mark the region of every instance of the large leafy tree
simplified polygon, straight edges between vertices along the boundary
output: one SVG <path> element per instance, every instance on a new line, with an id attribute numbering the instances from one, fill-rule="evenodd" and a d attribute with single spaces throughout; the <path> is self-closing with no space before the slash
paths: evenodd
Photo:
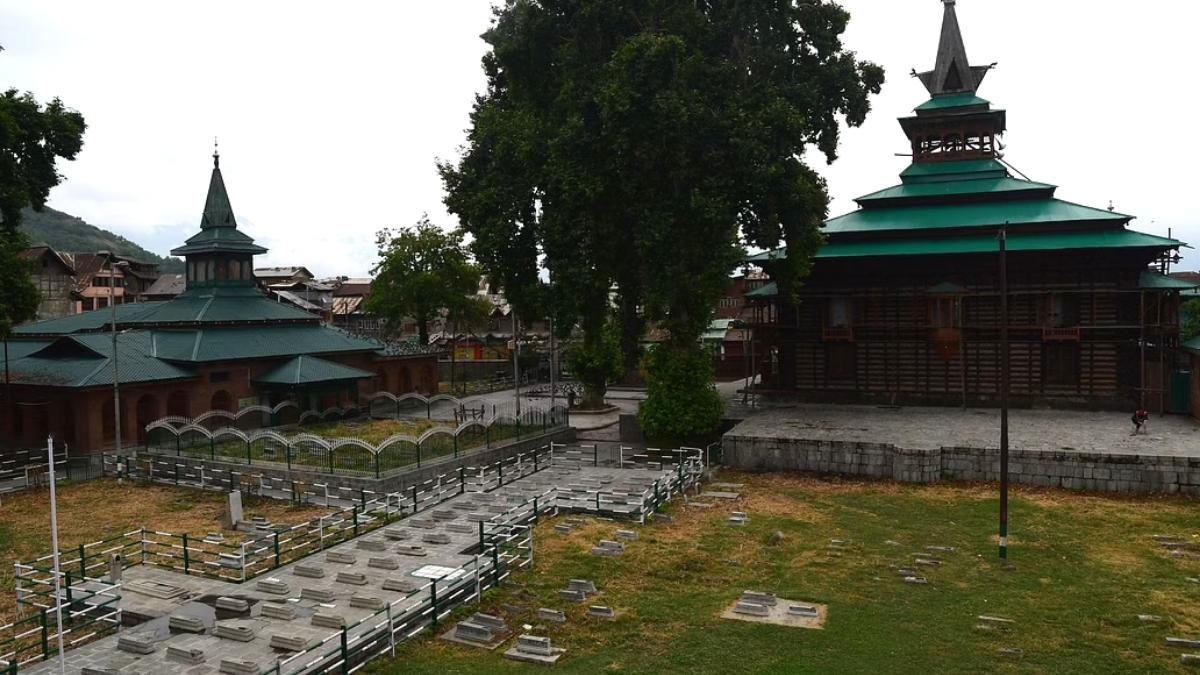
<path id="1" fill-rule="evenodd" d="M 424 216 L 414 227 L 381 230 L 377 235 L 379 261 L 372 271 L 375 276 L 366 309 L 394 327 L 407 317 L 417 323 L 419 343 L 428 344 L 429 323 L 445 310 L 450 310 L 453 316 L 466 318 L 474 312 L 466 297 L 476 291 L 480 272 L 470 260 L 461 231 L 446 231 L 430 223 Z"/>
<path id="2" fill-rule="evenodd" d="M 441 166 L 449 207 L 474 237 L 473 248 L 481 264 L 520 287 L 535 279 L 540 255 L 584 331 L 584 349 L 600 350 L 614 288 L 618 294 L 625 356 L 633 354 L 643 318 L 665 327 L 670 340 L 660 347 L 675 353 L 647 361 L 647 378 L 669 377 L 700 357 L 699 339 L 745 245 L 765 249 L 787 244 L 790 256 L 774 271 L 784 293 L 790 293 L 807 270 L 807 259 L 820 243 L 819 227 L 827 215 L 828 197 L 823 179 L 805 162 L 808 149 L 814 147 L 829 161 L 835 160 L 841 124 L 860 125 L 869 111 L 868 97 L 881 89 L 883 70 L 845 50 L 840 40 L 850 17 L 840 6 L 824 0 L 508 0 L 484 37 L 492 48 L 483 60 L 489 88 L 476 102 L 466 150 L 458 163 Z M 692 434 L 710 431 L 720 418 L 719 406 L 703 405 L 711 414 L 689 417 Z M 680 389 L 651 383 L 650 398 Z M 711 376 L 704 376 L 706 395 L 712 398 Z M 660 414 L 642 420 L 653 427 Z"/>
<path id="3" fill-rule="evenodd" d="M 0 337 L 8 337 L 13 326 L 35 317 L 39 300 L 38 293 L 30 276 L 30 267 L 20 256 L 27 243 L 20 231 L 21 209 L 29 206 L 39 212 L 44 206 L 50 190 L 62 181 L 56 164 L 59 159 L 74 160 L 81 148 L 85 123 L 82 115 L 69 109 L 57 98 L 44 107 L 30 94 L 11 89 L 0 96 Z"/>

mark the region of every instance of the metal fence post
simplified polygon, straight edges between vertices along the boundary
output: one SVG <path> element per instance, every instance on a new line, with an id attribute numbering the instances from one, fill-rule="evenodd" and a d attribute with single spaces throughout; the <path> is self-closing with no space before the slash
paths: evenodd
<path id="1" fill-rule="evenodd" d="M 354 536 L 357 537 L 359 533 L 358 514 L 358 506 L 354 505 L 352 508 L 352 520 L 353 526 Z"/>
<path id="2" fill-rule="evenodd" d="M 340 641 L 341 661 L 342 659 L 341 670 L 343 675 L 347 675 L 350 671 L 348 661 L 348 639 L 347 630 L 344 626 L 341 632 Z"/>
<path id="3" fill-rule="evenodd" d="M 246 442 L 246 456 L 248 465 L 252 464 L 251 449 L 251 444 L 248 439 Z"/>
<path id="4" fill-rule="evenodd" d="M 81 578 L 86 578 L 87 574 L 86 559 L 86 553 L 84 544 L 80 543 L 79 548 L 80 564 Z"/>
<path id="5" fill-rule="evenodd" d="M 593 443 L 593 456 L 594 454 L 593 463 L 593 467 L 598 467 L 598 444 Z"/>
<path id="6" fill-rule="evenodd" d="M 432 626 L 436 629 L 438 623 L 436 586 L 437 580 L 433 579 L 430 586 L 431 602 L 431 618 Z"/>
<path id="7" fill-rule="evenodd" d="M 374 452 L 374 466 L 375 478 L 379 479 L 380 475 L 380 465 L 379 452 Z"/>
<path id="8" fill-rule="evenodd" d="M 284 445 L 285 454 L 285 458 L 287 466 L 289 473 L 291 469 L 291 447 L 290 443 Z"/>
<path id="9" fill-rule="evenodd" d="M 183 557 L 185 575 L 189 575 L 190 562 L 188 546 L 188 537 L 187 533 L 182 533 Z"/>
<path id="10" fill-rule="evenodd" d="M 48 660 L 50 655 L 47 613 L 47 608 L 41 608 L 39 612 L 39 617 L 41 629 L 41 642 L 43 659 Z M 14 664 L 16 660 L 14 654 Z"/>
<path id="11" fill-rule="evenodd" d="M 414 483 L 411 490 L 412 494 L 413 506 L 413 514 L 415 515 L 418 511 L 418 494 L 417 487 Z"/>
<path id="12" fill-rule="evenodd" d="M 333 448 L 329 448 L 327 453 L 329 458 L 329 470 L 332 475 L 334 472 L 334 452 Z"/>
<path id="13" fill-rule="evenodd" d="M 459 491 L 459 495 L 465 493 L 465 486 L 464 467 L 459 466 L 458 470 L 460 487 Z"/>

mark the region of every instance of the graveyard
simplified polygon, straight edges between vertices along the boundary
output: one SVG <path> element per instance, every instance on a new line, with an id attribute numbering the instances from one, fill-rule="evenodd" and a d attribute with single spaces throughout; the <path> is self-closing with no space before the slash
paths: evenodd
<path id="1" fill-rule="evenodd" d="M 111 478 L 86 482 L 62 484 L 58 488 L 58 501 L 60 546 L 64 551 L 140 528 L 190 533 L 200 539 L 210 532 L 224 532 L 226 536 L 235 536 L 231 531 L 223 530 L 221 522 L 227 498 L 221 493 L 165 485 L 121 484 Z M 49 551 L 49 521 L 46 514 L 47 490 L 40 488 L 3 496 L 3 519 L 0 523 L 0 624 L 10 621 L 16 616 L 13 562 L 30 560 Z M 246 518 L 257 516 L 275 520 L 304 519 L 324 514 L 330 510 L 322 506 L 297 506 L 285 501 L 247 497 L 245 503 Z"/>
<path id="2" fill-rule="evenodd" d="M 576 673 L 749 672 L 800 673 L 901 672 L 1187 672 L 1188 641 L 1200 637 L 1200 539 L 1194 498 L 1165 496 L 1133 498 L 1032 488 L 1017 488 L 1011 503 L 1011 570 L 998 563 L 996 544 L 997 491 L 994 485 L 909 485 L 817 479 L 793 474 L 752 474 L 721 471 L 704 490 L 731 492 L 737 499 L 690 496 L 690 505 L 674 500 L 663 518 L 642 526 L 568 514 L 537 525 L 535 566 L 453 617 L 469 621 L 472 615 L 499 616 L 565 651 L 553 670 Z M 502 652 L 454 643 L 432 631 L 397 647 L 397 657 L 369 664 L 367 672 L 381 674 L 529 672 L 534 667 L 504 658 Z M 771 624 L 751 616 L 728 617 L 748 589 L 820 609 L 821 628 Z M 593 543 L 629 526 L 638 534 L 618 557 L 592 555 Z M 576 579 L 590 581 L 598 591 L 579 602 L 564 595 Z M 611 609 L 612 616 L 596 616 L 593 604 Z"/>

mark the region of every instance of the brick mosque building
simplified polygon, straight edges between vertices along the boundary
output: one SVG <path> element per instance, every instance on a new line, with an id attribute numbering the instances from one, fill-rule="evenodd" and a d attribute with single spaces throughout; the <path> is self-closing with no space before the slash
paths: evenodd
<path id="1" fill-rule="evenodd" d="M 216 153 L 200 231 L 170 253 L 186 259 L 185 291 L 171 300 L 117 305 L 115 352 L 112 307 L 20 326 L 4 347 L 4 382 L 0 410 L 0 448 L 42 445 L 49 433 L 75 450 L 97 450 L 115 442 L 114 379 L 119 382 L 122 443 L 141 441 L 145 424 L 167 415 L 192 417 L 213 409 L 234 411 L 243 406 L 295 400 L 310 410 L 343 406 L 375 391 L 435 393 L 437 386 L 437 350 L 408 344 L 385 344 L 326 327 L 313 314 L 267 299 L 255 284 L 253 259 L 267 251 L 237 227 Z"/>

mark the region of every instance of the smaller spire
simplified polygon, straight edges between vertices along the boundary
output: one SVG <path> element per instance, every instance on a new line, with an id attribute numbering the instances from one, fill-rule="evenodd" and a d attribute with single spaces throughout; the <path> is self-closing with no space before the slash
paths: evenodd
<path id="1" fill-rule="evenodd" d="M 225 227 L 236 228 L 236 222 L 225 186 L 219 164 L 219 154 L 214 138 L 214 163 L 201 224 L 202 230 L 217 227 Z"/>
<path id="2" fill-rule="evenodd" d="M 216 136 L 214 136 L 214 151 L 213 155 L 214 163 L 214 168 L 219 168 L 219 153 L 218 140 Z"/>

